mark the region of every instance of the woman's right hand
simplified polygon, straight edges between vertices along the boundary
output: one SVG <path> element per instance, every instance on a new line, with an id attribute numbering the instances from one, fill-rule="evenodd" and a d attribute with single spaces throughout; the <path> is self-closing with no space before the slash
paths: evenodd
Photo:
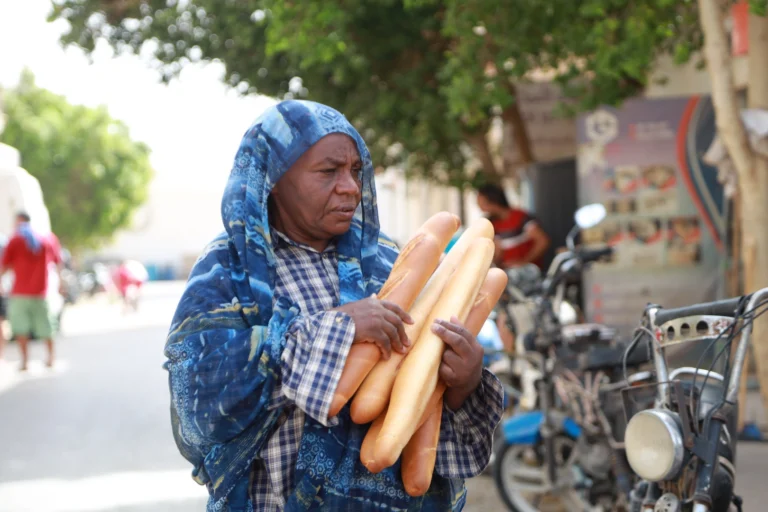
<path id="1" fill-rule="evenodd" d="M 381 351 L 383 360 L 389 359 L 392 349 L 403 354 L 410 343 L 405 332 L 404 324 L 413 324 L 411 316 L 397 305 L 391 302 L 379 299 L 374 295 L 368 298 L 346 304 L 334 309 L 337 311 L 344 312 L 352 318 L 355 326 L 355 335 L 353 343 L 375 343 Z"/>

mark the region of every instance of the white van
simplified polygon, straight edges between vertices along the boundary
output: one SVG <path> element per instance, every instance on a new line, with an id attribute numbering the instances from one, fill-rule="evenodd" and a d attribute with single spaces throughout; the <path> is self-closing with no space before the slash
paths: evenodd
<path id="1" fill-rule="evenodd" d="M 50 218 L 48 210 L 45 204 L 41 187 L 38 180 L 21 167 L 21 161 L 19 151 L 13 147 L 0 143 L 0 234 L 10 237 L 14 230 L 16 212 L 23 210 L 30 214 L 33 229 L 41 234 L 47 234 L 51 232 Z M 64 306 L 64 300 L 59 291 L 59 283 L 58 272 L 49 272 L 48 292 L 49 306 L 52 314 L 58 319 Z M 0 284 L 0 288 L 6 295 L 9 290 L 13 279 L 8 274 Z"/>

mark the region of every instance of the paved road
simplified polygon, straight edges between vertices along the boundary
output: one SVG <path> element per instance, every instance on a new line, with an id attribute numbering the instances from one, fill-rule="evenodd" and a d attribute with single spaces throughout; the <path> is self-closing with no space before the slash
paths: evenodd
<path id="1" fill-rule="evenodd" d="M 154 289 L 138 316 L 122 317 L 116 305 L 92 304 L 72 311 L 68 318 L 68 334 L 59 343 L 60 359 L 56 369 L 47 372 L 37 360 L 32 364 L 29 375 L 19 379 L 9 364 L 0 367 L 0 482 L 0 512 L 175 512 L 204 510 L 205 492 L 190 480 L 188 466 L 176 450 L 169 427 L 166 373 L 161 368 L 163 339 L 178 289 Z M 747 499 L 746 511 L 765 510 L 761 504 L 768 503 L 768 487 L 763 483 L 768 451 L 764 445 L 742 445 L 739 463 L 740 487 Z M 479 477 L 469 482 L 469 512 L 503 510 L 490 477 Z M 33 346 L 32 357 L 42 360 L 42 346 Z"/>

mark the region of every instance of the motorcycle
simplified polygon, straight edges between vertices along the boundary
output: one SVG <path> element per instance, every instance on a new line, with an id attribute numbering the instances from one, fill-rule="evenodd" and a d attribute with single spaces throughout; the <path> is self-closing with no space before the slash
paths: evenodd
<path id="1" fill-rule="evenodd" d="M 536 390 L 533 384 L 541 375 L 537 368 L 533 367 L 525 356 L 526 351 L 523 341 L 536 327 L 535 314 L 538 300 L 544 292 L 541 270 L 535 265 L 527 265 L 507 270 L 508 283 L 504 293 L 497 304 L 497 313 L 504 312 L 507 330 L 515 335 L 515 343 L 510 352 L 495 360 L 489 368 L 505 382 L 509 382 L 518 400 L 519 407 L 525 410 L 532 410 L 536 405 Z M 576 324 L 581 318 L 578 307 L 562 292 L 563 288 L 558 288 L 559 292 L 552 305 L 557 314 L 558 321 L 561 326 Z"/>
<path id="2" fill-rule="evenodd" d="M 538 372 L 533 383 L 537 409 L 523 412 L 502 421 L 499 438 L 494 449 L 493 474 L 497 489 L 508 508 L 516 512 L 544 510 L 592 511 L 611 510 L 628 500 L 632 489 L 631 472 L 623 457 L 623 411 L 620 390 L 628 385 L 622 374 L 624 346 L 616 343 L 614 330 L 598 324 L 575 324 L 564 326 L 560 323 L 557 306 L 562 300 L 567 276 L 610 254 L 611 248 L 593 250 L 577 249 L 572 241 L 579 230 L 598 225 L 606 214 L 602 205 L 589 205 L 576 213 L 576 228 L 569 235 L 568 250 L 555 258 L 542 285 L 543 293 L 536 300 L 534 329 L 524 338 L 525 357 Z M 651 355 L 638 350 L 626 363 L 626 367 L 636 369 L 649 362 Z M 652 377 L 646 372 L 633 377 L 629 382 L 640 386 Z"/>
<path id="3" fill-rule="evenodd" d="M 765 311 L 768 304 L 768 287 L 748 296 L 666 310 L 660 305 L 649 305 L 645 309 L 638 335 L 627 348 L 626 358 L 643 342 L 653 350 L 653 363 L 656 375 L 654 381 L 643 386 L 652 390 L 655 396 L 654 408 L 646 409 L 636 406 L 633 395 L 638 389 L 622 390 L 625 411 L 629 420 L 626 431 L 626 451 L 630 467 L 640 479 L 632 492 L 631 511 L 708 512 L 741 511 L 741 499 L 734 494 L 739 386 L 751 336 L 754 319 Z M 732 351 L 732 344 L 738 338 L 736 349 Z"/>

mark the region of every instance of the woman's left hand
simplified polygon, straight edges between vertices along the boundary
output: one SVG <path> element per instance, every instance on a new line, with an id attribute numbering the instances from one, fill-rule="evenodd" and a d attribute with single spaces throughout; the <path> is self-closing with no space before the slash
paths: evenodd
<path id="1" fill-rule="evenodd" d="M 453 411 L 458 410 L 466 399 L 476 390 L 481 381 L 482 375 L 484 350 L 473 335 L 464 327 L 456 317 L 452 317 L 450 322 L 438 319 L 432 326 L 432 331 L 446 343 L 446 347 L 439 370 L 439 376 L 447 387 L 444 397 L 446 405 Z"/>

